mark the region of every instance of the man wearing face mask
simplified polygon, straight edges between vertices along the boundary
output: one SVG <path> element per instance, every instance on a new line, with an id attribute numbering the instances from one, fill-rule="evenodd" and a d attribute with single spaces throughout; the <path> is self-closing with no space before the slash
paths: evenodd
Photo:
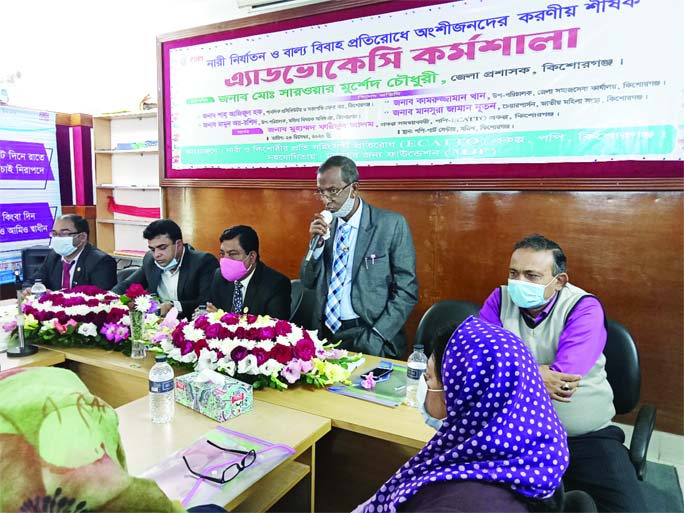
<path id="1" fill-rule="evenodd" d="M 183 242 L 181 229 L 173 220 L 162 219 L 151 222 L 143 232 L 143 236 L 148 242 L 149 252 L 145 255 L 141 268 L 113 289 L 114 293 L 122 294 L 134 283 L 142 285 L 147 291 L 157 294 L 162 301 L 160 308 L 160 315 L 165 316 L 174 305 L 182 317 L 189 318 L 199 304 L 207 302 L 212 276 L 218 265 L 216 258 L 209 253 L 195 250 L 192 246 Z"/>
<path id="2" fill-rule="evenodd" d="M 304 287 L 317 290 L 318 308 L 313 319 L 318 322 L 319 334 L 330 341 L 341 341 L 342 348 L 385 357 L 402 358 L 408 348 L 403 325 L 417 302 L 418 288 L 415 267 L 415 251 L 409 227 L 405 218 L 397 213 L 375 207 L 363 201 L 359 195 L 359 174 L 355 163 L 347 157 L 333 156 L 320 166 L 317 172 L 317 193 L 328 215 L 316 214 L 310 225 L 309 232 L 312 238 L 310 254 L 303 261 L 300 270 L 300 277 Z"/>
<path id="3" fill-rule="evenodd" d="M 238 225 L 227 229 L 220 235 L 220 268 L 215 271 L 212 282 L 207 309 L 212 312 L 219 308 L 226 312 L 247 313 L 257 315 L 268 315 L 274 318 L 288 320 L 290 315 L 291 289 L 291 282 L 286 276 L 267 266 L 260 260 L 258 235 L 254 229 L 248 226 Z"/>
<path id="4" fill-rule="evenodd" d="M 510 262 L 508 284 L 497 289 L 487 299 L 480 312 L 480 318 L 513 332 L 523 340 L 534 356 L 555 409 L 567 432 L 570 452 L 570 465 L 564 479 L 566 489 L 582 489 L 594 498 L 599 511 L 646 511 L 633 465 L 623 444 L 625 437 L 621 429 L 610 424 L 614 415 L 613 392 L 607 380 L 603 350 L 606 342 L 605 315 L 601 304 L 596 297 L 569 283 L 566 257 L 559 245 L 543 236 L 535 234 L 525 238 L 516 244 Z"/>
<path id="5" fill-rule="evenodd" d="M 57 290 L 74 287 L 80 285 L 90 285 L 98 287 L 104 290 L 110 290 L 116 283 L 116 260 L 89 243 L 89 226 L 87 220 L 77 214 L 66 214 L 56 219 L 52 229 L 50 246 L 53 251 L 49 254 L 35 275 L 36 280 L 40 278 L 48 290 Z"/>

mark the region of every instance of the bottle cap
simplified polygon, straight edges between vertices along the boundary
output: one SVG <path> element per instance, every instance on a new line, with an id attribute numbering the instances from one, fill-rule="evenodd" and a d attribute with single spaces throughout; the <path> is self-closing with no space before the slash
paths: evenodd
<path id="1" fill-rule="evenodd" d="M 414 347 L 415 350 L 424 350 L 424 345 L 422 344 L 415 344 Z"/>
<path id="2" fill-rule="evenodd" d="M 167 360 L 167 355 L 162 354 L 159 354 L 155 355 L 155 361 L 158 362 L 163 362 Z"/>

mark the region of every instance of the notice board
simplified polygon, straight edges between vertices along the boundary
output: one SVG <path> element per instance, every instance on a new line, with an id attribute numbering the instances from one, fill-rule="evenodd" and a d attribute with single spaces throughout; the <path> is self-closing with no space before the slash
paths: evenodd
<path id="1" fill-rule="evenodd" d="M 364 179 L 484 178 L 517 176 L 566 177 L 682 176 L 684 149 L 684 75 L 672 59 L 684 52 L 684 41 L 677 26 L 684 14 L 681 0 L 575 0 L 552 3 L 548 0 L 414 1 L 334 1 L 158 37 L 160 70 L 164 181 L 244 179 L 279 180 L 311 178 L 311 170 L 335 153 L 352 157 L 363 170 Z"/>

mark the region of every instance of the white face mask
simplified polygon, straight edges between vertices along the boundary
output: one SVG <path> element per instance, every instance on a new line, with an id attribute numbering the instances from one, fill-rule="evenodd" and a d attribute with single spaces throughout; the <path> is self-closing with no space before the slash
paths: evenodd
<path id="1" fill-rule="evenodd" d="M 352 210 L 356 199 L 351 197 L 351 193 L 354 187 L 350 185 L 349 190 L 350 188 L 348 197 L 342 205 L 337 211 L 333 213 L 333 218 L 343 218 L 347 216 Z"/>
<path id="2" fill-rule="evenodd" d="M 416 396 L 416 401 L 426 424 L 436 430 L 440 429 L 443 421 L 447 418 L 437 419 L 429 414 L 425 406 L 425 401 L 428 391 L 437 392 L 443 392 L 445 389 L 430 389 L 427 384 L 427 382 L 422 375 L 419 381 Z"/>
<path id="3" fill-rule="evenodd" d="M 155 265 L 163 271 L 161 272 L 171 271 L 175 269 L 179 264 L 178 260 L 177 259 L 177 245 L 176 245 L 173 259 L 165 266 L 163 266 L 156 261 L 154 261 Z"/>
<path id="4" fill-rule="evenodd" d="M 52 237 L 50 247 L 58 254 L 63 257 L 67 256 L 73 253 L 77 250 L 77 247 L 73 245 L 73 236 L 58 236 L 56 237 Z"/>

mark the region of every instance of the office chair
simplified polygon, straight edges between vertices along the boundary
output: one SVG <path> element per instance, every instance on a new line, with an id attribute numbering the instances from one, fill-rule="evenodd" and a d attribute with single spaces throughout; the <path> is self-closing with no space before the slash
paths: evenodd
<path id="1" fill-rule="evenodd" d="M 604 353 L 606 360 L 606 374 L 614 395 L 613 403 L 617 414 L 623 414 L 631 412 L 638 404 L 640 397 L 640 365 L 637 347 L 630 333 L 625 326 L 612 319 L 606 319 L 607 337 Z M 650 441 L 655 424 L 656 414 L 656 408 L 651 405 L 643 405 L 639 409 L 635 422 L 629 449 L 630 459 L 635 468 L 639 480 L 643 480 L 646 474 L 647 454 Z"/>
<path id="2" fill-rule="evenodd" d="M 299 279 L 291 279 L 291 302 L 290 315 L 288 320 L 292 321 L 300 306 L 303 298 L 304 288 Z"/>
<path id="3" fill-rule="evenodd" d="M 414 344 L 422 344 L 428 357 L 432 351 L 432 337 L 437 330 L 451 324 L 460 324 L 468 317 L 479 313 L 480 306 L 472 302 L 457 300 L 443 300 L 432 305 L 423 315 L 417 327 Z"/>
<path id="4" fill-rule="evenodd" d="M 306 288 L 302 286 L 302 296 L 299 306 L 293 314 L 290 321 L 297 325 L 309 330 L 315 329 L 316 324 L 314 321 L 314 313 L 317 303 L 316 290 Z M 295 287 L 293 279 L 293 293 Z"/>
<path id="5" fill-rule="evenodd" d="M 23 279 L 24 286 L 30 286 L 34 283 L 36 274 L 51 251 L 48 246 L 32 246 L 21 249 L 21 256 Z"/>
<path id="6" fill-rule="evenodd" d="M 123 269 L 117 270 L 117 284 L 121 283 L 127 279 L 135 273 L 141 267 L 137 266 L 130 266 Z"/>

